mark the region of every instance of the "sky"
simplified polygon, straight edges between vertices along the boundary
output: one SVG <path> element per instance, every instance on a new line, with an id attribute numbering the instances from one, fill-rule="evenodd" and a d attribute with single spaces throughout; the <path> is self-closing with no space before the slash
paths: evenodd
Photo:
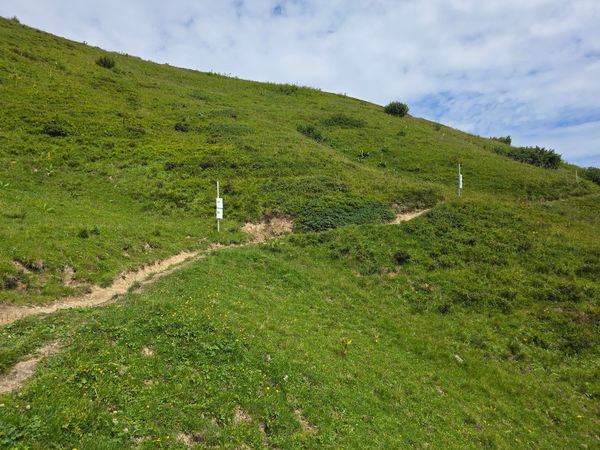
<path id="1" fill-rule="evenodd" d="M 540 146 L 554 149 L 568 161 L 584 166 L 600 166 L 600 0 L 168 0 L 0 0 L 0 16 L 17 17 L 22 23 L 67 38 L 161 63 L 255 80 L 307 85 L 384 105 L 397 99 L 408 104 L 412 114 L 486 137 L 512 135 L 513 145 Z"/>

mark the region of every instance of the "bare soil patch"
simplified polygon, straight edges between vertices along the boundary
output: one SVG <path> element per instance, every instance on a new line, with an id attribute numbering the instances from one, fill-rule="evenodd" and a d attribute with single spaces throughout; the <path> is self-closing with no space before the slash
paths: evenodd
<path id="1" fill-rule="evenodd" d="M 426 213 L 430 209 L 426 209 L 424 210 L 413 211 L 411 212 L 398 213 L 395 219 L 390 222 L 390 224 L 398 224 L 402 222 L 408 221 L 420 216 Z"/>
<path id="2" fill-rule="evenodd" d="M 297 421 L 300 423 L 302 430 L 303 433 L 309 433 L 309 434 L 317 432 L 317 428 L 313 425 L 309 423 L 309 422 L 303 415 L 301 410 L 297 409 L 294 411 L 294 415 Z"/>
<path id="3" fill-rule="evenodd" d="M 0 377 L 0 393 L 6 393 L 14 391 L 20 388 L 23 382 L 33 376 L 39 362 L 44 358 L 56 353 L 60 350 L 60 345 L 56 342 L 52 342 L 37 350 L 34 354 L 19 362 L 7 373 Z"/>
<path id="4" fill-rule="evenodd" d="M 252 421 L 252 417 L 245 411 L 238 407 L 234 412 L 233 423 L 235 424 L 248 423 Z"/>
<path id="5" fill-rule="evenodd" d="M 259 243 L 291 233 L 293 229 L 293 222 L 290 218 L 283 216 L 273 216 L 275 217 L 270 217 L 259 223 L 247 223 L 242 227 L 242 231 L 250 235 L 255 243 Z"/>

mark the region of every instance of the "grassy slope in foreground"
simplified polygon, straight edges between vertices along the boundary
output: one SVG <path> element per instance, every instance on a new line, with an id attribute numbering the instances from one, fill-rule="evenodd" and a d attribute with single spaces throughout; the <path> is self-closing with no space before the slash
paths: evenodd
<path id="1" fill-rule="evenodd" d="M 238 241 L 245 239 L 238 231 L 241 223 L 278 212 L 293 216 L 299 230 L 319 229 L 343 224 L 387 220 L 394 205 L 405 210 L 429 206 L 454 194 L 457 164 L 462 161 L 468 195 L 497 199 L 538 201 L 587 193 L 595 189 L 586 181 L 577 186 L 571 173 L 563 170 L 546 171 L 497 156 L 492 149 L 498 144 L 414 117 L 398 118 L 384 114 L 381 107 L 354 99 L 300 87 L 251 82 L 150 63 L 133 57 L 106 52 L 22 26 L 14 21 L 0 20 L 0 300 L 19 303 L 46 301 L 74 291 L 63 284 L 63 267 L 72 266 L 79 281 L 107 284 L 122 270 L 187 249 L 200 248 L 215 240 Z M 217 238 L 213 222 L 214 182 L 220 179 L 227 207 L 224 233 Z M 107 54 L 117 62 L 113 70 L 100 67 L 94 61 Z M 311 126 L 322 137 L 316 140 L 297 131 Z M 29 274 L 15 266 L 16 261 L 29 268 Z"/>
<path id="2" fill-rule="evenodd" d="M 404 225 L 350 227 L 324 233 L 300 235 L 254 248 L 225 250 L 157 282 L 144 294 L 131 294 L 120 304 L 94 310 L 61 312 L 46 318 L 29 318 L 0 331 L 2 357 L 10 363 L 45 342 L 60 340 L 66 351 L 47 362 L 21 394 L 2 397 L 2 436 L 7 444 L 21 444 L 35 448 L 75 446 L 101 448 L 180 446 L 181 432 L 198 446 L 304 448 L 593 448 L 598 441 L 598 309 L 597 300 L 600 247 L 592 232 L 598 227 L 598 196 L 574 202 L 512 208 L 485 205 L 479 202 L 450 203 Z M 302 428 L 297 411 L 313 428 Z M 236 420 L 236 411 L 244 411 L 245 421 Z"/>

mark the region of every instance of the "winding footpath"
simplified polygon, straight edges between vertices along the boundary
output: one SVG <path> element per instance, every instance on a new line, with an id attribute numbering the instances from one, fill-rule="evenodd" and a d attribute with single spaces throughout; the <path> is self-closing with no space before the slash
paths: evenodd
<path id="1" fill-rule="evenodd" d="M 253 239 L 249 243 L 224 246 L 219 244 L 213 244 L 203 251 L 183 252 L 169 258 L 141 267 L 137 270 L 121 274 L 109 287 L 104 288 L 97 286 L 93 287 L 91 291 L 81 296 L 62 298 L 48 304 L 39 306 L 18 306 L 0 305 L 0 326 L 9 324 L 21 318 L 37 314 L 50 314 L 63 309 L 100 306 L 109 304 L 128 292 L 134 286 L 142 287 L 152 283 L 158 279 L 173 272 L 187 263 L 206 256 L 212 252 L 229 248 L 250 246 L 259 244 L 268 240 L 277 239 L 292 231 L 292 222 L 284 223 L 280 218 L 265 224 L 246 224 L 243 230 L 252 235 Z M 52 342 L 45 345 L 15 364 L 8 372 L 0 376 L 0 394 L 12 392 L 19 389 L 25 381 L 33 376 L 39 362 L 61 350 L 60 343 Z M 429 211 L 423 210 L 398 215 L 390 224 L 398 224 L 402 222 L 411 220 Z M 305 428 L 304 422 L 300 421 Z"/>
<path id="2" fill-rule="evenodd" d="M 171 273 L 185 263 L 203 257 L 212 252 L 230 248 L 256 245 L 269 240 L 280 238 L 292 231 L 291 221 L 286 225 L 275 219 L 273 223 L 263 224 L 248 224 L 243 228 L 254 237 L 250 242 L 243 244 L 222 245 L 214 244 L 201 251 L 185 251 L 163 260 L 141 267 L 136 270 L 123 273 L 115 279 L 111 286 L 107 287 L 93 286 L 88 293 L 78 296 L 61 298 L 47 304 L 36 306 L 0 305 L 0 326 L 6 325 L 24 317 L 39 314 L 50 314 L 63 309 L 100 306 L 112 303 L 119 297 L 124 295 L 135 285 L 145 286 L 166 275 Z M 397 215 L 389 224 L 397 224 L 417 218 L 429 210 L 421 210 Z"/>

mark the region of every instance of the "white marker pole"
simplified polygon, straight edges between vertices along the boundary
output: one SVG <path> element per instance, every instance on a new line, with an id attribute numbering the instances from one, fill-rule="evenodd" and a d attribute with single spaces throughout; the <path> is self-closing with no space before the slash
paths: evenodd
<path id="1" fill-rule="evenodd" d="M 220 221 L 223 217 L 223 202 L 221 197 L 220 199 L 219 181 L 217 181 L 217 190 L 216 207 L 217 229 L 218 232 L 220 232 Z"/>
<path id="2" fill-rule="evenodd" d="M 463 178 L 461 172 L 461 166 L 459 163 L 458 168 L 458 195 L 460 198 L 463 185 Z"/>

